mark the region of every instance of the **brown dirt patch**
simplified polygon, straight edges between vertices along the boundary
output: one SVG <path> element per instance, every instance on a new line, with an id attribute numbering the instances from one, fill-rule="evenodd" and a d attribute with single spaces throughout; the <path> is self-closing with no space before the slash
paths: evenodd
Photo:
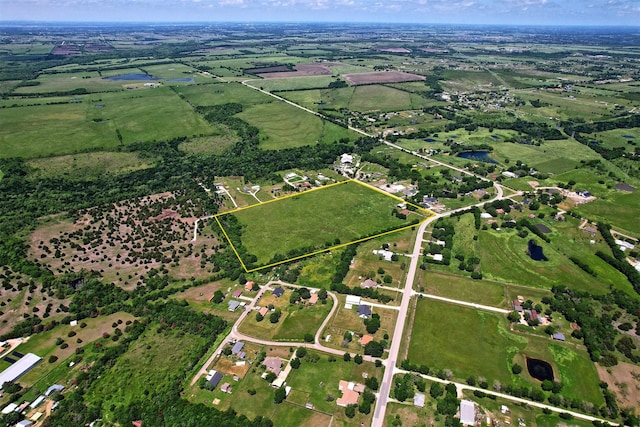
<path id="1" fill-rule="evenodd" d="M 237 376 L 244 377 L 248 371 L 250 367 L 249 363 L 247 360 L 243 366 L 236 366 L 235 363 L 241 360 L 233 360 L 224 356 L 219 359 L 215 365 L 215 369 L 220 372 L 225 374 Z"/>
<path id="2" fill-rule="evenodd" d="M 533 188 L 535 188 L 539 186 L 540 185 L 538 181 L 527 181 L 528 184 Z"/>
<path id="3" fill-rule="evenodd" d="M 618 404 L 622 407 L 627 407 L 636 408 L 640 407 L 640 367 L 624 362 L 619 362 L 615 367 L 605 368 L 596 363 L 596 365 L 600 379 L 608 384 L 610 389 L 616 393 Z"/>
<path id="4" fill-rule="evenodd" d="M 386 71 L 384 72 L 358 73 L 359 74 L 345 74 L 344 77 L 346 81 L 353 85 L 388 83 L 395 83 L 415 81 L 425 80 L 426 78 L 423 76 L 409 73 L 393 71 Z"/>
<path id="5" fill-rule="evenodd" d="M 332 75 L 333 73 L 329 66 L 340 65 L 339 63 L 315 63 L 313 64 L 299 64 L 295 66 L 295 70 L 291 71 L 281 71 L 264 73 L 256 74 L 259 76 L 266 79 L 275 78 L 298 77 L 318 76 L 327 75 Z"/>
<path id="6" fill-rule="evenodd" d="M 180 192 L 171 193 L 167 192 L 88 209 L 79 213 L 73 220 L 65 220 L 58 217 L 51 218 L 31 235 L 29 255 L 58 274 L 91 270 L 100 272 L 105 282 L 112 282 L 128 290 L 143 285 L 147 270 L 164 267 L 172 277 L 179 279 L 210 277 L 214 265 L 207 259 L 215 252 L 218 242 L 215 236 L 206 234 L 206 221 L 200 221 L 197 241 L 193 242 L 193 224 L 197 218 L 203 216 L 202 202 Z"/>

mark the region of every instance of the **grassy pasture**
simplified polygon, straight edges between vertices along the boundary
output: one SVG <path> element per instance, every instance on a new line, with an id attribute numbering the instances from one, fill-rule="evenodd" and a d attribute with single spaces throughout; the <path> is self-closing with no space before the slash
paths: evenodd
<path id="1" fill-rule="evenodd" d="M 99 176 L 103 174 L 118 174 L 153 167 L 153 160 L 140 158 L 136 153 L 128 152 L 91 152 L 45 158 L 33 159 L 27 163 L 36 170 L 31 174 L 35 178 L 55 176 L 62 176 L 72 178 L 84 178 L 88 176 Z"/>
<path id="2" fill-rule="evenodd" d="M 295 147 L 320 143 L 331 143 L 343 138 L 355 137 L 355 133 L 345 129 L 283 102 L 276 102 L 269 104 L 255 105 L 244 110 L 238 116 L 261 130 L 260 146 L 265 149 L 278 149 Z"/>
<path id="3" fill-rule="evenodd" d="M 196 85 L 180 86 L 175 88 L 176 91 L 187 98 L 191 103 L 197 106 L 217 105 L 234 102 L 240 103 L 246 108 L 259 104 L 272 103 L 273 98 L 256 90 L 247 87 L 239 83 L 213 83 L 204 85 Z"/>
<path id="4" fill-rule="evenodd" d="M 327 87 L 332 82 L 336 80 L 334 76 L 307 76 L 303 77 L 296 77 L 272 79 L 264 79 L 251 82 L 252 85 L 262 88 L 267 91 L 274 92 L 286 90 L 302 90 L 306 89 Z"/>
<path id="5" fill-rule="evenodd" d="M 389 214 L 399 200 L 353 181 L 347 181 L 332 186 L 237 211 L 233 213 L 243 226 L 242 243 L 249 252 L 257 257 L 259 264 L 266 264 L 276 253 L 286 254 L 293 250 L 304 248 L 324 248 L 335 245 L 336 240 L 343 244 L 390 229 L 406 227 L 412 219 L 422 219 L 418 213 L 411 214 L 405 221 Z M 318 205 L 323 207 L 321 211 L 317 210 Z"/>
<path id="6" fill-rule="evenodd" d="M 549 244 L 531 236 L 524 239 L 517 236 L 515 232 L 504 230 L 497 231 L 481 231 L 479 237 L 479 256 L 481 260 L 483 275 L 491 279 L 529 286 L 548 289 L 555 285 L 570 283 L 575 287 L 592 292 L 598 293 L 607 292 L 609 285 L 602 277 L 595 278 L 584 272 L 570 262 L 563 254 L 565 244 L 555 243 Z M 543 248 L 544 253 L 549 261 L 534 261 L 526 253 L 529 238 L 534 238 Z M 559 235 L 555 239 L 562 239 Z"/>
<path id="7" fill-rule="evenodd" d="M 417 306 L 407 357 L 414 363 L 423 364 L 435 369 L 452 369 L 454 377 L 466 379 L 471 375 L 483 376 L 491 381 L 496 379 L 504 383 L 510 380 L 510 366 L 513 355 L 526 347 L 526 339 L 509 333 L 507 329 L 507 321 L 505 317 L 432 300 L 418 299 Z"/>
<path id="8" fill-rule="evenodd" d="M 14 94 L 29 94 L 59 92 L 71 91 L 75 89 L 84 88 L 90 92 L 119 91 L 123 89 L 122 81 L 111 81 L 100 77 L 99 73 L 95 71 L 84 71 L 84 72 L 49 74 L 40 74 L 36 80 L 39 84 L 36 86 L 27 86 L 16 88 Z"/>
<path id="9" fill-rule="evenodd" d="M 211 135 L 200 137 L 195 137 L 181 143 L 178 147 L 183 151 L 193 154 L 220 154 L 240 140 L 239 139 L 234 131 L 223 125 L 219 124 L 212 124 L 213 131 Z"/>
<path id="10" fill-rule="evenodd" d="M 168 88 L 157 88 L 79 97 L 83 102 L 58 105 L 42 105 L 16 108 L 0 109 L 0 122 L 4 123 L 0 131 L 0 157 L 37 157 L 71 153 L 100 148 L 112 148 L 119 145 L 116 129 L 121 132 L 124 144 L 140 141 L 165 140 L 180 136 L 189 136 L 211 133 L 211 127 L 184 102 Z M 101 103 L 104 107 L 95 107 Z"/>
<path id="11" fill-rule="evenodd" d="M 425 287 L 425 292 L 444 297 L 454 299 L 502 308 L 506 307 L 505 285 L 501 283 L 487 280 L 474 280 L 467 277 L 439 272 L 424 272 L 421 279 L 421 284 Z"/>
<path id="12" fill-rule="evenodd" d="M 637 188 L 636 191 L 630 193 L 621 191 L 614 192 L 593 202 L 581 205 L 575 209 L 580 214 L 593 220 L 605 221 L 611 224 L 617 229 L 635 234 L 640 234 L 640 225 L 637 214 L 640 210 L 640 193 Z"/>
<path id="13" fill-rule="evenodd" d="M 135 318 L 127 313 L 118 312 L 107 316 L 84 320 L 87 324 L 86 328 L 74 327 L 67 325 L 60 325 L 49 331 L 32 335 L 28 340 L 15 349 L 23 354 L 31 352 L 43 358 L 43 360 L 20 379 L 20 383 L 24 385 L 33 385 L 45 376 L 52 380 L 52 371 L 57 368 L 56 375 L 65 375 L 69 370 L 65 364 L 66 359 L 75 354 L 75 350 L 101 338 L 103 332 L 113 333 L 112 323 L 122 319 L 122 324 L 117 327 L 123 330 L 126 322 Z M 66 349 L 62 349 L 54 343 L 59 336 L 69 345 Z M 57 356 L 58 360 L 54 363 L 48 363 L 49 356 Z M 76 336 L 68 337 L 68 333 L 72 331 L 76 332 Z M 79 338 L 82 343 L 76 343 Z"/>

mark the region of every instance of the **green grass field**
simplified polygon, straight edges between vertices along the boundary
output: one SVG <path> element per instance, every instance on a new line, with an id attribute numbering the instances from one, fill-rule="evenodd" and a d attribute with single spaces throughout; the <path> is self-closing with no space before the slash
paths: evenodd
<path id="1" fill-rule="evenodd" d="M 593 220 L 601 220 L 609 223 L 617 229 L 635 234 L 640 234 L 640 222 L 637 215 L 640 210 L 640 192 L 637 190 L 631 193 L 620 191 L 611 194 L 605 198 L 601 198 L 591 203 L 581 205 L 575 209 L 580 214 Z"/>
<path id="2" fill-rule="evenodd" d="M 593 277 L 584 272 L 570 262 L 556 245 L 547 244 L 540 239 L 531 235 L 524 239 L 517 236 L 515 232 L 504 230 L 498 231 L 481 231 L 479 241 L 479 251 L 483 274 L 488 278 L 501 281 L 535 287 L 548 289 L 555 285 L 570 283 L 575 287 L 588 291 L 598 293 L 607 292 L 610 284 L 615 285 L 606 281 L 606 277 Z M 548 261 L 534 261 L 526 253 L 529 238 L 534 238 L 538 245 L 542 246 Z"/>
<path id="3" fill-rule="evenodd" d="M 390 214 L 399 200 L 354 181 L 346 181 L 332 186 L 233 212 L 233 214 L 243 226 L 241 242 L 248 252 L 256 256 L 258 265 L 264 265 L 277 254 L 285 255 L 291 251 L 306 248 L 324 249 L 340 244 L 344 244 L 389 230 L 408 226 L 413 219 L 420 220 L 424 218 L 420 213 L 411 213 L 405 221 Z"/>
<path id="4" fill-rule="evenodd" d="M 426 292 L 439 296 L 486 305 L 497 307 L 506 307 L 505 287 L 502 283 L 485 280 L 475 280 L 462 276 L 444 273 L 429 271 L 424 273 L 421 282 Z"/>
<path id="5" fill-rule="evenodd" d="M 84 178 L 88 176 L 99 176 L 103 174 L 118 174 L 152 167 L 154 163 L 152 159 L 141 159 L 136 153 L 128 152 L 90 152 L 46 158 L 32 159 L 27 163 L 35 170 L 31 175 L 35 178 L 55 176 L 62 176 L 70 178 Z"/>
<path id="6" fill-rule="evenodd" d="M 564 384 L 562 395 L 592 402 L 597 406 L 604 402 L 599 387 L 599 380 L 595 367 L 584 350 L 575 350 L 570 346 L 552 342 L 548 337 L 516 334 L 508 330 L 508 324 L 504 316 L 497 315 L 436 301 L 421 299 L 418 303 L 408 354 L 412 363 L 424 364 L 434 369 L 450 369 L 456 378 L 465 379 L 472 375 L 485 377 L 490 384 L 496 379 L 503 384 L 518 383 L 538 386 L 539 382 L 528 375 L 527 370 L 518 376 L 511 373 L 511 366 L 514 360 L 524 366 L 524 355 L 545 360 L 551 364 L 558 379 Z"/>
<path id="7" fill-rule="evenodd" d="M 14 108 L 0 109 L 0 122 L 4 123 L 0 131 L 0 157 L 24 157 L 29 158 L 72 153 L 102 148 L 112 148 L 119 145 L 116 130 L 120 131 L 124 144 L 140 141 L 166 140 L 180 136 L 191 136 L 211 133 L 212 129 L 191 107 L 168 88 L 142 89 L 125 92 L 111 93 L 79 97 L 83 102 L 58 105 L 44 105 Z"/>
<path id="8" fill-rule="evenodd" d="M 217 105 L 234 102 L 241 103 L 245 109 L 257 104 L 272 103 L 273 98 L 256 90 L 247 87 L 239 83 L 210 83 L 212 84 L 180 86 L 175 88 L 176 91 L 187 98 L 193 105 L 200 106 Z"/>
<path id="9" fill-rule="evenodd" d="M 260 146 L 265 149 L 278 149 L 295 147 L 320 143 L 331 143 L 344 138 L 354 139 L 357 134 L 283 102 L 274 102 L 267 104 L 255 105 L 244 110 L 238 116 L 260 129 Z"/>
<path id="10" fill-rule="evenodd" d="M 491 381 L 496 379 L 504 383 L 510 381 L 510 369 L 512 357 L 526 346 L 527 340 L 508 332 L 507 319 L 501 316 L 432 300 L 420 299 L 418 301 L 407 358 L 413 363 L 424 364 L 433 369 L 450 369 L 456 378 L 467 379 L 470 375 L 483 376 Z"/>

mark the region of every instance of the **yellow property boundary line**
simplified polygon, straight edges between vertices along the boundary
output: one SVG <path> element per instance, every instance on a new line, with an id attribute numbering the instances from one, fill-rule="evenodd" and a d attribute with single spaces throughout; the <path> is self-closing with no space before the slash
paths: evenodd
<path id="1" fill-rule="evenodd" d="M 312 256 L 350 245 L 411 228 L 419 225 L 433 216 L 435 216 L 435 213 L 419 206 L 411 203 L 399 197 L 384 191 L 378 188 L 354 179 L 347 180 L 311 189 L 300 193 L 296 193 L 283 197 L 266 201 L 256 204 L 239 208 L 226 212 L 214 215 L 214 218 L 242 266 L 245 272 L 249 273 L 293 261 Z M 235 247 L 221 223 L 219 217 L 229 214 L 275 202 L 279 202 L 288 198 L 299 196 L 315 191 L 324 190 L 335 186 L 347 184 L 352 182 L 356 183 L 390 198 L 414 207 L 420 212 L 426 215 L 425 219 L 416 223 L 374 235 L 352 241 L 329 247 L 302 255 L 251 269 L 247 268 Z"/>

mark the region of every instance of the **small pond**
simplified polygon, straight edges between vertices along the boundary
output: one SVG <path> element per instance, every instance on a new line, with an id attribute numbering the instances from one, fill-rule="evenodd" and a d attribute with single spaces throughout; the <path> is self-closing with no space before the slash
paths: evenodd
<path id="1" fill-rule="evenodd" d="M 549 259 L 544 255 L 542 246 L 537 245 L 533 239 L 531 239 L 528 243 L 528 255 L 529 255 L 531 259 L 538 261 L 546 261 Z"/>
<path id="2" fill-rule="evenodd" d="M 491 135 L 491 139 L 492 138 L 495 140 L 500 140 L 500 137 L 497 135 Z"/>
<path id="3" fill-rule="evenodd" d="M 118 75 L 107 77 L 104 78 L 104 79 L 112 81 L 138 80 L 158 80 L 158 79 L 148 75 L 144 73 L 129 73 L 127 74 Z"/>
<path id="4" fill-rule="evenodd" d="M 526 357 L 526 362 L 528 373 L 534 378 L 541 381 L 548 380 L 553 381 L 554 379 L 553 370 L 551 366 L 548 362 L 539 359 L 531 358 Z"/>
<path id="5" fill-rule="evenodd" d="M 623 138 L 630 139 L 634 139 L 634 136 L 630 135 L 623 135 Z"/>
<path id="6" fill-rule="evenodd" d="M 495 164 L 499 164 L 490 157 L 488 151 L 466 151 L 457 154 L 457 157 L 490 163 Z"/>
<path id="7" fill-rule="evenodd" d="M 429 143 L 436 142 L 436 140 L 432 138 L 427 138 L 425 139 L 424 140 L 424 141 Z"/>

